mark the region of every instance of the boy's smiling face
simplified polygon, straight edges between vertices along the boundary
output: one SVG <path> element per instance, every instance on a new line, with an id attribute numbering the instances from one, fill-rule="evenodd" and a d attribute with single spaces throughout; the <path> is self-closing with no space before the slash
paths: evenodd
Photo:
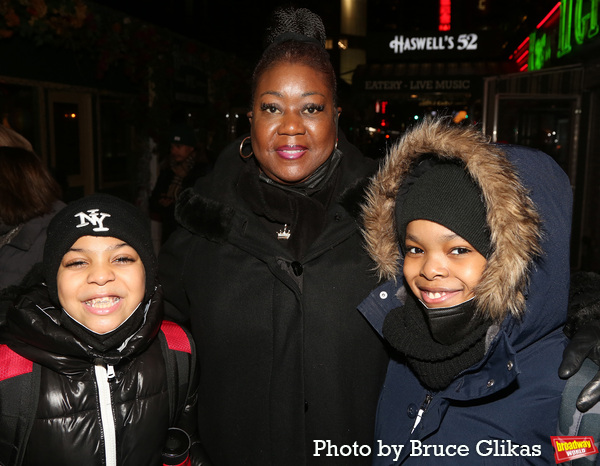
<path id="1" fill-rule="evenodd" d="M 487 263 L 486 258 L 461 237 L 442 225 L 428 220 L 413 220 L 408 224 L 406 229 L 405 254 L 403 270 L 405 279 L 415 296 L 423 302 L 429 308 L 451 307 L 464 302 L 474 297 L 474 289 L 479 282 Z"/>
<path id="2" fill-rule="evenodd" d="M 132 314 L 141 302 L 145 293 L 145 271 L 144 266 L 136 250 L 123 241 L 113 237 L 81 236 L 71 247 L 63 257 L 57 273 L 58 297 L 63 308 L 71 317 L 90 330 L 99 334 L 107 333 L 117 328 Z"/>

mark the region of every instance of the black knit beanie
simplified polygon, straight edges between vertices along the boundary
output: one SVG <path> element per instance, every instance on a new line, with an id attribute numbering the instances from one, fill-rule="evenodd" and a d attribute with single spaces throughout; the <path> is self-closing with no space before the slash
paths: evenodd
<path id="1" fill-rule="evenodd" d="M 413 170 L 400 187 L 396 197 L 395 211 L 397 232 L 401 249 L 405 248 L 406 228 L 411 221 L 419 219 L 432 221 L 446 227 L 466 240 L 480 253 L 487 258 L 492 250 L 485 206 L 480 189 L 462 165 L 455 162 L 445 161 L 431 155 L 424 158 Z"/>
<path id="2" fill-rule="evenodd" d="M 143 263 L 145 271 L 146 283 L 144 302 L 153 294 L 156 284 L 158 264 L 155 255 L 151 238 L 149 221 L 142 211 L 131 204 L 116 197 L 105 194 L 92 194 L 69 204 L 55 215 L 48 227 L 43 259 L 43 270 L 50 297 L 55 303 L 59 304 L 57 285 L 57 273 L 63 257 L 75 242 L 82 236 L 114 237 L 122 240 L 135 249 Z"/>

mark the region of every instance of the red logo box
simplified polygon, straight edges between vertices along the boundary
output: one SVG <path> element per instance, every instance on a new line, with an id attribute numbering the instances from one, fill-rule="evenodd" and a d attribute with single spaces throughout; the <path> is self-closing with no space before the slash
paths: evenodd
<path id="1" fill-rule="evenodd" d="M 599 453 L 598 449 L 594 442 L 593 436 L 551 436 L 551 441 L 555 451 L 556 464 Z"/>

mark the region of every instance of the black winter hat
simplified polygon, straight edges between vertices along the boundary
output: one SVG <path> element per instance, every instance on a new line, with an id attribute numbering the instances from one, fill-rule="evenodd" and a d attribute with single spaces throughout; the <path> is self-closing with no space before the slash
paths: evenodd
<path id="1" fill-rule="evenodd" d="M 105 194 L 92 194 L 69 204 L 55 215 L 48 227 L 43 259 L 43 268 L 45 280 L 51 297 L 55 303 L 59 304 L 57 285 L 57 273 L 63 257 L 72 245 L 82 236 L 114 237 L 122 240 L 135 249 L 144 265 L 146 280 L 146 285 L 144 303 L 148 300 L 155 290 L 158 266 L 150 233 L 150 226 L 149 221 L 142 211 L 131 204 L 116 197 Z"/>
<path id="2" fill-rule="evenodd" d="M 428 220 L 444 226 L 468 241 L 477 251 L 487 258 L 491 251 L 491 243 L 486 214 L 486 207 L 482 197 L 481 190 L 462 165 L 449 161 L 443 161 L 433 156 L 429 156 L 420 162 L 406 179 L 399 190 L 396 199 L 395 209 L 397 232 L 401 248 L 404 248 L 407 224 L 416 219 Z"/>
<path id="3" fill-rule="evenodd" d="M 188 126 L 183 125 L 173 128 L 171 131 L 171 137 L 170 142 L 173 144 L 177 144 L 184 145 L 192 147 L 196 147 L 197 142 L 195 134 L 192 128 Z"/>

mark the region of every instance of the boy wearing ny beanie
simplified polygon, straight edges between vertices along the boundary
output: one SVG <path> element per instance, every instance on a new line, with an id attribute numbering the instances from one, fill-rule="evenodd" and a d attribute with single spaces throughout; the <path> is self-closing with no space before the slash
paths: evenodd
<path id="1" fill-rule="evenodd" d="M 475 128 L 454 126 L 444 120 L 429 120 L 409 131 L 390 151 L 383 166 L 370 183 L 368 201 L 363 209 L 366 244 L 381 277 L 389 280 L 360 304 L 360 310 L 387 342 L 392 356 L 378 405 L 374 464 L 547 464 L 554 460 L 550 437 L 554 435 L 564 382 L 557 375 L 566 339 L 562 331 L 566 315 L 568 293 L 571 193 L 568 178 L 551 158 L 541 152 L 521 147 L 492 145 Z"/>
<path id="2" fill-rule="evenodd" d="M 8 312 L 0 333 L 0 463 L 24 465 L 141 465 L 162 464 L 162 451 L 166 444 L 170 427 L 180 427 L 193 437 L 195 433 L 195 351 L 193 343 L 185 331 L 177 325 L 163 320 L 162 290 L 157 281 L 157 266 L 146 217 L 136 207 L 112 196 L 97 193 L 71 203 L 55 216 L 48 228 L 40 283 L 25 292 Z"/>

